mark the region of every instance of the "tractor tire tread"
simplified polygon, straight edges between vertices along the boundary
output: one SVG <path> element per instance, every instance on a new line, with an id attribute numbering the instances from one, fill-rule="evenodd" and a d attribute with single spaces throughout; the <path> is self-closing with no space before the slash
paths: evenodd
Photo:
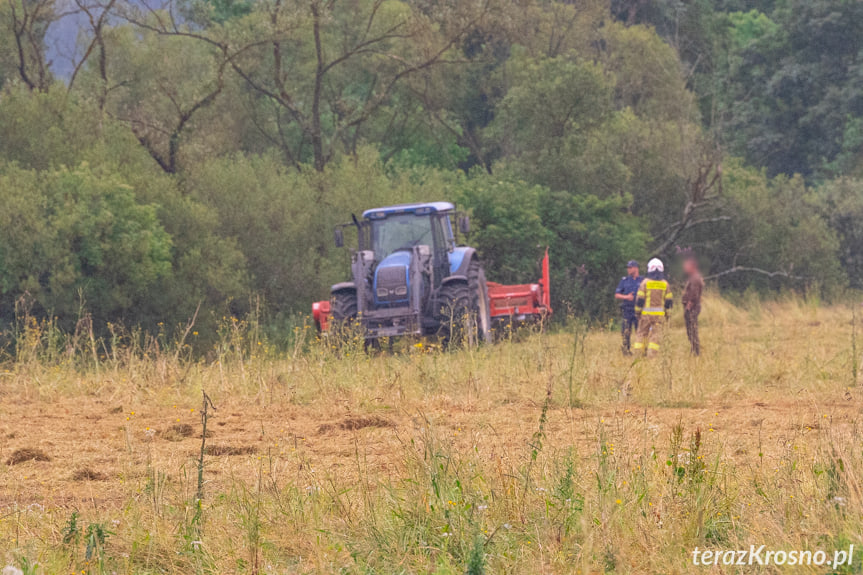
<path id="1" fill-rule="evenodd" d="M 340 322 L 354 319 L 357 315 L 357 298 L 355 293 L 345 291 L 333 294 L 331 303 L 332 309 L 331 314 L 333 319 Z"/>
<path id="2" fill-rule="evenodd" d="M 484 268 L 478 258 L 474 257 L 471 261 L 468 268 L 468 287 L 470 294 L 471 302 L 471 309 L 477 316 L 478 326 L 478 334 L 481 341 L 488 342 L 491 338 L 491 324 L 487 283 Z M 486 325 L 482 326 L 480 320 L 483 311 Z"/>

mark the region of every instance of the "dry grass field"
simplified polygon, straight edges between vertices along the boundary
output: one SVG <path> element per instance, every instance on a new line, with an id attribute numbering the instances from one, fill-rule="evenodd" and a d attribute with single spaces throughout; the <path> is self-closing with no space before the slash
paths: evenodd
<path id="1" fill-rule="evenodd" d="M 855 380 L 855 340 L 851 306 L 822 307 L 797 300 L 735 307 L 715 296 L 706 300 L 702 324 L 703 356 L 690 358 L 679 310 L 659 358 L 635 361 L 620 354 L 618 332 L 569 322 L 565 329 L 445 354 L 418 343 L 398 353 L 367 355 L 355 346 L 337 351 L 302 329 L 295 350 L 278 354 L 241 322 L 226 326 L 220 344 L 208 360 L 191 361 L 175 351 L 116 347 L 109 355 L 66 354 L 39 325 L 32 327 L 28 347 L 0 373 L 0 566 L 13 565 L 25 573 L 442 573 L 633 573 L 826 572 L 824 568 L 693 566 L 693 548 L 738 549 L 764 544 L 769 548 L 831 551 L 861 542 L 863 519 L 863 391 Z M 202 444 L 202 388 L 210 396 L 202 471 L 203 501 L 196 505 Z M 862 552 L 849 570 L 861 570 Z"/>

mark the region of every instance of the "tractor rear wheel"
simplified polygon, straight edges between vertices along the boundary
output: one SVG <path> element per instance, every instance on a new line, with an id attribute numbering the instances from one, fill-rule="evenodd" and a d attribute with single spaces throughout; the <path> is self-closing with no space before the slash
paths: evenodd
<path id="1" fill-rule="evenodd" d="M 484 270 L 478 260 L 474 259 L 470 264 L 468 270 L 468 282 L 455 281 L 443 286 L 440 292 L 437 318 L 440 324 L 439 333 L 446 347 L 464 343 L 471 345 L 478 341 L 487 342 L 491 341 L 491 327 L 488 292 Z"/>
<path id="2" fill-rule="evenodd" d="M 448 348 L 461 345 L 468 331 L 467 326 L 470 314 L 471 300 L 469 285 L 461 281 L 454 281 L 441 287 L 439 294 L 436 318 L 439 324 L 438 335 L 444 347 Z"/>
<path id="3" fill-rule="evenodd" d="M 492 338 L 490 309 L 490 305 L 487 282 L 484 269 L 478 259 L 474 258 L 471 262 L 468 271 L 469 288 L 471 296 L 471 308 L 475 323 L 477 336 L 483 342 L 491 342 Z"/>

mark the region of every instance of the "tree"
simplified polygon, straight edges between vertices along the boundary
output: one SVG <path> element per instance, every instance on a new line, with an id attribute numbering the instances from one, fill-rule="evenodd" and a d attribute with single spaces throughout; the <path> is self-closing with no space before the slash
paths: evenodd
<path id="1" fill-rule="evenodd" d="M 459 11 L 454 21 L 462 22 L 445 34 L 439 34 L 439 27 L 417 8 L 396 0 L 365 0 L 337 6 L 333 0 L 278 0 L 272 4 L 259 4 L 253 12 L 224 26 L 201 32 L 177 22 L 171 12 L 143 14 L 133 9 L 126 10 L 126 18 L 138 26 L 161 34 L 193 38 L 219 49 L 231 68 L 258 98 L 258 113 L 264 114 L 256 123 L 271 141 L 277 142 L 289 163 L 297 167 L 308 160 L 319 173 L 339 150 L 355 151 L 361 140 L 363 126 L 391 96 L 396 87 L 412 75 L 423 73 L 435 66 L 456 64 L 459 60 L 448 57 L 452 48 L 486 12 L 487 4 L 465 12 Z"/>
<path id="2" fill-rule="evenodd" d="M 814 207 L 816 197 L 812 190 L 807 189 L 802 178 L 781 176 L 769 180 L 765 172 L 743 166 L 738 160 L 726 164 L 723 175 L 727 210 L 732 215 L 728 224 L 711 230 L 715 242 L 713 250 L 706 252 L 710 260 L 710 277 L 719 278 L 722 286 L 741 289 L 751 285 L 767 288 L 790 287 L 811 287 L 829 290 L 844 286 L 847 280 L 840 266 L 837 256 L 840 245 L 835 232 Z"/>
<path id="3" fill-rule="evenodd" d="M 536 274 L 536 264 L 544 249 L 552 241 L 552 236 L 543 224 L 540 214 L 540 203 L 549 192 L 542 187 L 504 176 L 492 176 L 475 169 L 470 177 L 458 179 L 453 185 L 453 197 L 471 213 L 473 231 L 470 236 L 470 243 L 479 249 L 490 279 L 502 283 L 522 283 Z"/>
<path id="4" fill-rule="evenodd" d="M 863 288 L 863 225 L 863 181 L 849 178 L 839 178 L 823 185 L 814 192 L 813 206 L 828 223 L 838 239 L 838 260 L 849 279 L 851 287 L 858 289 Z"/>
<path id="5" fill-rule="evenodd" d="M 0 60 L 6 69 L 0 76 L 0 80 L 11 77 L 9 66 L 15 69 L 14 76 L 31 90 L 46 91 L 53 81 L 45 56 L 45 35 L 48 27 L 57 17 L 54 0 L 7 0 L 0 8 L 0 32 L 5 29 L 5 33 L 0 33 Z"/>
<path id="6" fill-rule="evenodd" d="M 497 115 L 489 130 L 499 143 L 500 155 L 507 159 L 507 163 L 517 166 L 527 180 L 556 189 L 573 189 L 572 182 L 577 181 L 582 167 L 579 161 L 584 153 L 591 132 L 600 128 L 611 114 L 611 83 L 600 66 L 594 63 L 565 57 L 534 59 L 518 51 L 509 61 L 510 85 L 498 108 Z"/>
<path id="7" fill-rule="evenodd" d="M 209 150 L 206 143 L 207 134 L 218 133 L 221 119 L 213 114 L 205 115 L 225 89 L 225 69 L 227 65 L 224 52 L 210 45 L 180 36 L 162 36 L 147 30 L 141 31 L 126 26 L 112 29 L 101 42 L 103 49 L 111 53 L 104 68 L 100 60 L 98 74 L 90 73 L 83 90 L 98 93 L 101 87 L 105 94 L 99 104 L 110 116 L 128 125 L 131 131 L 161 169 L 170 174 L 180 171 L 184 144 L 197 143 L 204 153 Z M 183 54 L 182 58 L 164 56 L 167 54 Z M 213 125 L 204 128 L 204 121 Z M 204 120 L 198 123 L 199 116 L 204 116 Z"/>
<path id="8" fill-rule="evenodd" d="M 597 317 L 612 313 L 616 305 L 611 295 L 624 270 L 625 261 L 644 258 L 648 236 L 641 221 L 626 211 L 628 198 L 613 197 L 604 199 L 591 195 L 548 191 L 540 200 L 540 214 L 544 226 L 554 238 L 551 244 L 554 263 L 552 274 L 552 294 L 559 310 L 569 307 L 574 312 Z"/>
<path id="9" fill-rule="evenodd" d="M 863 147 L 863 138 L 859 137 L 863 106 L 863 3 L 835 0 L 794 0 L 779 6 L 771 18 L 775 26 L 758 14 L 734 17 L 734 38 L 750 38 L 749 32 L 756 24 L 763 33 L 742 45 L 739 39 L 732 57 L 731 81 L 725 102 L 729 117 L 728 138 L 736 152 L 755 165 L 768 167 L 768 175 L 801 173 L 811 181 L 829 176 L 842 166 L 833 162 L 843 156 L 859 154 Z"/>

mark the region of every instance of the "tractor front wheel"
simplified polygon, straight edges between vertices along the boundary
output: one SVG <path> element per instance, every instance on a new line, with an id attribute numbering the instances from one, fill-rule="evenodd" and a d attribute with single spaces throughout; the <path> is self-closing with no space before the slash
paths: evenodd
<path id="1" fill-rule="evenodd" d="M 331 302 L 331 313 L 330 332 L 340 341 L 344 343 L 356 334 L 357 327 L 356 322 L 358 314 L 358 310 L 357 297 L 355 293 L 350 291 L 341 291 L 333 294 Z"/>

